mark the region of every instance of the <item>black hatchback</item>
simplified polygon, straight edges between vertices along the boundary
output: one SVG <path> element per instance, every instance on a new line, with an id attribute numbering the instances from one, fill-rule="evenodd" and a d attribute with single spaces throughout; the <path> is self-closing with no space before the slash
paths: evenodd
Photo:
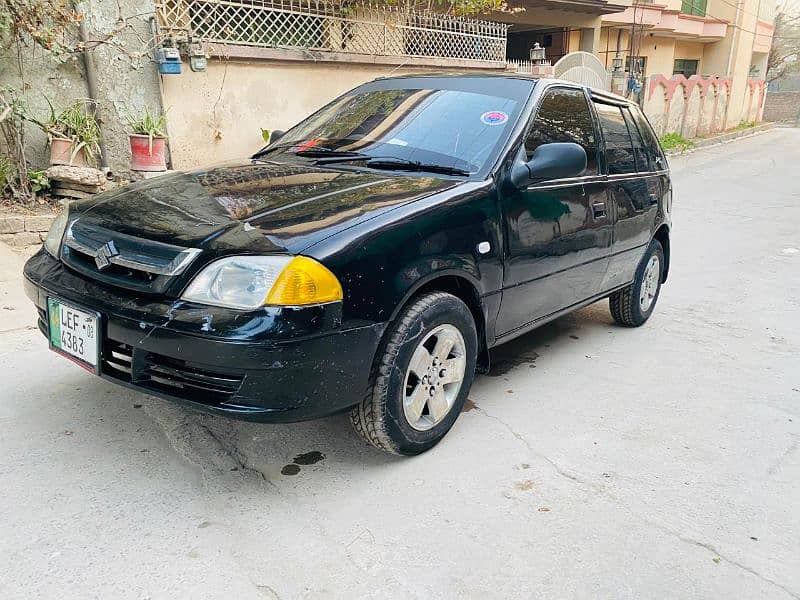
<path id="1" fill-rule="evenodd" d="M 26 291 L 39 310 L 39 326 L 53 350 L 110 381 L 219 414 L 267 422 L 296 422 L 350 409 L 354 427 L 369 442 L 385 451 L 410 455 L 430 449 L 447 433 L 460 413 L 476 372 L 489 369 L 489 349 L 566 313 L 607 297 L 614 320 L 625 326 L 641 326 L 652 314 L 669 269 L 671 189 L 668 166 L 652 129 L 638 107 L 620 97 L 567 82 L 510 76 L 461 75 L 384 78 L 355 88 L 312 115 L 246 160 L 144 181 L 73 204 L 55 221 L 42 250 L 25 265 Z"/>

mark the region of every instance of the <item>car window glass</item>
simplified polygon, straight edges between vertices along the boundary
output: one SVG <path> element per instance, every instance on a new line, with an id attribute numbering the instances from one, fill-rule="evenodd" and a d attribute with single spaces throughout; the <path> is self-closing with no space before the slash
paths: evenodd
<path id="1" fill-rule="evenodd" d="M 355 92 L 339 99 L 292 129 L 279 141 L 283 145 L 296 144 L 296 149 L 311 150 L 318 147 L 345 152 L 359 152 L 372 157 L 393 158 L 439 164 L 476 172 L 485 165 L 504 141 L 518 114 L 521 104 L 511 98 L 460 90 L 440 89 L 393 89 Z"/>
<path id="2" fill-rule="evenodd" d="M 581 145 L 587 152 L 587 166 L 585 175 L 597 174 L 596 143 L 590 111 L 583 91 L 578 89 L 553 89 L 546 93 L 537 112 L 525 142 L 526 158 L 530 160 L 535 150 L 542 144 L 558 142 L 572 142 Z"/>
<path id="3" fill-rule="evenodd" d="M 631 111 L 635 120 L 644 143 L 645 151 L 647 155 L 651 170 L 660 170 L 666 168 L 666 163 L 657 138 L 650 125 L 639 108 L 634 106 Z"/>
<path id="4" fill-rule="evenodd" d="M 600 126 L 605 140 L 606 158 L 609 174 L 636 173 L 636 166 L 631 138 L 619 107 L 600 103 L 596 103 Z"/>
<path id="5" fill-rule="evenodd" d="M 628 108 L 622 108 L 623 117 L 631 137 L 637 172 L 647 172 L 649 169 L 649 165 L 641 136 L 638 129 Z"/>

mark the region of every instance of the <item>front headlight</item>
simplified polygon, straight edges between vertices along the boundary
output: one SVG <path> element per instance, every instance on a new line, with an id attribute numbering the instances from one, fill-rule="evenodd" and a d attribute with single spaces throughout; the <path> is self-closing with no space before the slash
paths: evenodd
<path id="1" fill-rule="evenodd" d="M 301 256 L 233 256 L 217 260 L 206 267 L 195 277 L 182 296 L 184 300 L 205 304 L 240 309 L 255 309 L 265 305 L 286 306 L 298 306 L 324 303 L 342 300 L 343 296 L 342 288 L 336 277 L 324 266 L 313 259 Z"/>
<path id="2" fill-rule="evenodd" d="M 68 221 L 68 210 L 66 206 L 56 218 L 52 224 L 46 237 L 44 243 L 45 250 L 55 258 L 59 258 L 60 251 L 62 240 Z"/>

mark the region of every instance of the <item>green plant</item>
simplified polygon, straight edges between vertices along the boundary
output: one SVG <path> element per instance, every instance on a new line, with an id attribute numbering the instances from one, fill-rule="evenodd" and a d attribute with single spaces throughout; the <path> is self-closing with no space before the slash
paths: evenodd
<path id="1" fill-rule="evenodd" d="M 673 150 L 684 151 L 693 147 L 694 143 L 690 140 L 688 140 L 678 133 L 672 132 L 673 133 L 668 133 L 658 139 L 659 140 L 663 150 L 668 151 Z"/>
<path id="2" fill-rule="evenodd" d="M 0 139 L 4 144 L 4 152 L 0 159 L 2 163 L 2 176 L 3 182 L 0 186 L 0 193 L 4 193 L 24 202 L 29 202 L 35 199 L 29 185 L 28 179 L 18 175 L 26 172 L 28 163 L 25 150 L 24 124 L 25 120 L 25 108 L 18 91 L 12 88 L 0 87 Z"/>
<path id="3" fill-rule="evenodd" d="M 100 128 L 93 114 L 94 101 L 86 99 L 79 99 L 70 104 L 61 113 L 56 114 L 52 104 L 47 100 L 50 107 L 50 116 L 45 123 L 30 119 L 44 130 L 51 139 L 55 138 L 68 140 L 72 143 L 71 160 L 74 160 L 76 155 L 83 150 L 89 162 L 95 162 L 95 158 L 100 152 L 99 144 L 101 135 Z"/>
<path id="4" fill-rule="evenodd" d="M 32 192 L 36 194 L 50 189 L 50 181 L 45 171 L 28 171 L 28 178 Z"/>
<path id="5" fill-rule="evenodd" d="M 743 121 L 734 127 L 734 130 L 739 130 L 752 128 L 758 126 L 759 123 L 755 121 Z"/>
<path id="6" fill-rule="evenodd" d="M 147 135 L 149 139 L 148 150 L 152 155 L 152 149 L 153 139 L 166 137 L 166 114 L 155 115 L 150 111 L 149 107 L 146 106 L 143 112 L 137 116 L 128 118 L 128 123 L 133 133 L 137 135 Z"/>
<path id="7" fill-rule="evenodd" d="M 6 156 L 0 156 L 0 198 L 4 194 L 6 186 L 10 179 L 12 174 L 12 170 L 11 163 Z"/>

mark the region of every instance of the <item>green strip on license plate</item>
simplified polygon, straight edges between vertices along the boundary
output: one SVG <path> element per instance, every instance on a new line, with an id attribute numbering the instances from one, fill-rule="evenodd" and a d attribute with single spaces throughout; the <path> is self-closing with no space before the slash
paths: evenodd
<path id="1" fill-rule="evenodd" d="M 52 298 L 48 298 L 48 309 L 49 321 L 50 341 L 53 346 L 60 348 L 61 344 L 60 317 L 59 305 L 57 301 L 53 300 Z"/>

